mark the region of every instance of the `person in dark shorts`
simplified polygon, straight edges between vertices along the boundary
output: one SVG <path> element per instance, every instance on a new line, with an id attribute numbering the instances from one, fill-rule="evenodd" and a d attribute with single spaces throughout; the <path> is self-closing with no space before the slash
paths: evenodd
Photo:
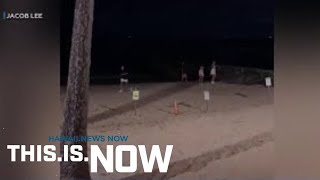
<path id="1" fill-rule="evenodd" d="M 201 65 L 199 70 L 198 73 L 199 79 L 199 83 L 202 84 L 204 80 L 204 75 L 205 77 L 204 72 L 204 67 L 205 66 Z"/>
<path id="2" fill-rule="evenodd" d="M 214 84 L 215 83 L 216 75 L 216 62 L 214 61 L 213 60 L 212 65 L 210 73 L 211 79 L 211 84 Z"/>

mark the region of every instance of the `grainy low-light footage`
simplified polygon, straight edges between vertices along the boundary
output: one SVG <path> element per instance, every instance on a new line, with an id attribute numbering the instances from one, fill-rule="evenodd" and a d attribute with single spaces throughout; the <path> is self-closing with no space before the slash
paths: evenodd
<path id="1" fill-rule="evenodd" d="M 197 1 L 193 0 L 177 1 L 142 1 L 125 0 L 115 1 L 93 0 L 75 0 L 61 2 L 61 61 L 60 65 L 61 109 L 64 113 L 61 122 L 61 137 L 80 137 L 70 142 L 58 138 L 53 140 L 61 141 L 60 152 L 67 157 L 69 149 L 63 149 L 65 145 L 81 145 L 84 157 L 92 158 L 77 163 L 62 161 L 60 165 L 60 179 L 76 178 L 85 179 L 237 179 L 252 178 L 267 179 L 273 177 L 273 152 L 274 140 L 272 134 L 274 117 L 273 86 L 274 78 L 273 73 L 274 1 L 231 0 L 225 1 Z M 81 140 L 82 137 L 94 137 L 90 140 Z"/>

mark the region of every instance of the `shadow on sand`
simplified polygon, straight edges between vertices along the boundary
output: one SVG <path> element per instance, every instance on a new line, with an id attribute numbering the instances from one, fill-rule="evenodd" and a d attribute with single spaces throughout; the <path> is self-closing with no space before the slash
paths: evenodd
<path id="1" fill-rule="evenodd" d="M 136 108 L 140 108 L 147 105 L 148 104 L 163 98 L 171 95 L 178 92 L 189 88 L 196 84 L 192 83 L 184 83 L 186 84 L 177 83 L 177 84 L 173 86 L 154 93 L 150 95 L 140 99 L 138 103 L 136 104 Z M 92 123 L 108 119 L 110 118 L 133 110 L 134 104 L 136 102 L 131 101 L 131 102 L 125 104 L 117 108 L 105 111 L 95 115 L 89 117 L 88 122 Z"/>
<path id="2" fill-rule="evenodd" d="M 249 150 L 253 148 L 259 147 L 265 144 L 274 140 L 271 132 L 265 132 L 244 140 L 238 142 L 234 144 L 225 146 L 218 149 L 201 154 L 195 157 L 193 157 L 174 162 L 170 164 L 167 173 L 160 173 L 158 169 L 155 170 L 151 173 L 144 173 L 138 174 L 121 179 L 124 180 L 166 180 L 177 176 L 178 175 L 188 172 L 195 172 L 207 166 L 211 162 L 222 159 L 230 157 Z"/>

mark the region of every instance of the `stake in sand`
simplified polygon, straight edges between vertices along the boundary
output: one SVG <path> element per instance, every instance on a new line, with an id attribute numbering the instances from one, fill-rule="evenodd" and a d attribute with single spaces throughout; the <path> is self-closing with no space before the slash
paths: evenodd
<path id="1" fill-rule="evenodd" d="M 207 91 L 204 91 L 204 99 L 206 103 L 206 113 L 208 111 L 208 107 L 209 105 L 208 104 L 210 103 L 208 103 L 210 99 L 210 96 L 209 91 L 205 90 Z"/>
<path id="2" fill-rule="evenodd" d="M 175 115 L 179 115 L 180 111 L 179 109 L 179 105 L 176 99 L 174 102 L 174 108 L 173 106 L 174 109 L 173 110 Z"/>

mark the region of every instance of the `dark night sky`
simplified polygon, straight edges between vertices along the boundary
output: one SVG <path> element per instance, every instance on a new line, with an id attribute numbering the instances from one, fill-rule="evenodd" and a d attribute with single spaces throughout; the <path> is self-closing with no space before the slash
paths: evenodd
<path id="1" fill-rule="evenodd" d="M 219 38 L 228 37 L 233 38 L 240 37 L 246 38 L 265 37 L 272 35 L 273 27 L 273 3 L 269 0 L 262 0 L 258 1 L 254 0 L 237 0 L 209 1 L 197 0 L 165 1 L 145 0 L 135 1 L 131 0 L 121 1 L 105 1 L 101 0 L 96 2 L 96 22 L 95 27 L 98 29 L 95 36 L 104 37 L 109 33 L 113 35 L 122 36 L 133 34 L 139 38 L 151 38 L 155 37 L 162 38 L 187 39 L 198 39 Z"/>
<path id="2" fill-rule="evenodd" d="M 162 68 L 166 69 L 177 68 L 181 57 L 190 64 L 192 71 L 200 65 L 210 63 L 213 56 L 219 64 L 249 66 L 265 68 L 273 68 L 273 37 L 273 25 L 274 1 L 270 0 L 205 0 L 173 0 L 169 1 L 161 0 L 95 0 L 95 11 L 92 48 L 92 76 L 103 76 L 118 75 L 120 64 L 125 64 L 136 74 L 150 74 Z M 62 1 L 61 32 L 61 53 L 62 59 L 61 68 L 62 76 L 66 75 L 68 62 L 73 15 L 74 1 Z"/>

